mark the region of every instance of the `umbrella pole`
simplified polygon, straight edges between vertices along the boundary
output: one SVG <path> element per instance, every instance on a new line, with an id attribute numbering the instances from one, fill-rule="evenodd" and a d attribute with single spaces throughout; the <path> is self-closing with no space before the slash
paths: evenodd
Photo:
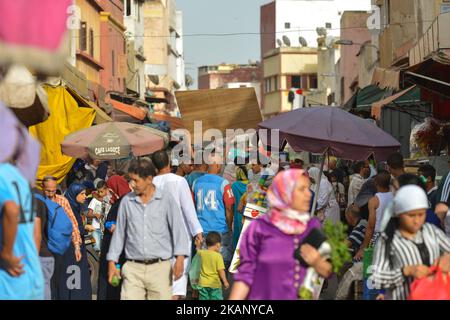
<path id="1" fill-rule="evenodd" d="M 323 172 L 324 165 L 325 159 L 328 153 L 328 149 L 326 149 L 321 158 L 321 163 L 318 181 L 316 181 L 316 187 L 314 191 L 315 193 L 313 202 L 312 211 L 311 213 L 314 217 L 317 204 L 317 200 L 318 198 L 320 185 L 321 179 Z"/>

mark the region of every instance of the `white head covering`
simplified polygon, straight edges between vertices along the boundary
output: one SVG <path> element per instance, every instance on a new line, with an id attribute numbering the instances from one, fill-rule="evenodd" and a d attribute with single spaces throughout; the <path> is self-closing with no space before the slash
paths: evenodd
<path id="1" fill-rule="evenodd" d="M 416 185 L 407 185 L 400 188 L 397 192 L 394 199 L 394 215 L 399 217 L 399 215 L 413 210 L 422 209 L 428 209 L 429 207 L 427 196 L 424 190 L 420 187 Z"/>
<path id="2" fill-rule="evenodd" d="M 407 185 L 400 188 L 397 192 L 393 200 L 387 207 L 384 213 L 383 218 L 381 224 L 381 230 L 384 230 L 392 217 L 397 217 L 402 214 L 406 213 L 413 210 L 422 209 L 429 209 L 429 204 L 427 196 L 424 190 L 420 187 L 416 185 Z"/>
<path id="3" fill-rule="evenodd" d="M 315 191 L 317 183 L 318 183 L 320 173 L 320 169 L 316 167 L 311 167 L 308 171 L 309 176 L 314 179 L 314 183 L 312 184 L 311 185 L 311 190 Z M 324 173 L 322 173 L 321 180 L 320 184 L 322 185 L 326 182 L 324 181 L 328 181 Z"/>

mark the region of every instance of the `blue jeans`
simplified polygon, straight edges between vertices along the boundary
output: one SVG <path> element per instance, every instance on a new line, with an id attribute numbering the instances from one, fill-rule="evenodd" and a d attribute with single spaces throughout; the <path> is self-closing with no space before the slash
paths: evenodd
<path id="1" fill-rule="evenodd" d="M 103 237 L 101 229 L 98 229 L 92 232 L 92 234 L 93 238 L 95 239 L 94 250 L 98 252 L 102 249 L 101 248 L 102 235 Z"/>
<path id="2" fill-rule="evenodd" d="M 44 294 L 45 292 L 44 300 L 51 300 L 51 279 L 53 275 L 55 267 L 55 261 L 54 257 L 39 257 L 42 271 L 43 272 L 44 280 Z"/>

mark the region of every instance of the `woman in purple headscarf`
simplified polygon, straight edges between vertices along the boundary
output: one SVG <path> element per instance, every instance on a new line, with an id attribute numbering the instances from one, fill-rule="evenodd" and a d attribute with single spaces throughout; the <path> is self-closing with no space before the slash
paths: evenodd
<path id="1" fill-rule="evenodd" d="M 302 265 L 294 256 L 294 252 L 300 248 L 301 256 L 305 262 L 316 270 L 321 276 L 328 277 L 331 272 L 331 264 L 321 257 L 318 251 L 310 245 L 301 243 L 313 228 L 320 228 L 320 222 L 315 218 L 310 217 L 309 210 L 311 197 L 310 184 L 307 173 L 303 170 L 293 169 L 282 171 L 277 175 L 268 191 L 268 198 L 270 209 L 266 215 L 252 222 L 243 235 L 240 247 L 240 263 L 231 294 L 229 299 L 236 300 L 246 299 L 253 300 L 294 300 L 299 298 L 299 290 L 305 277 L 307 266 Z"/>

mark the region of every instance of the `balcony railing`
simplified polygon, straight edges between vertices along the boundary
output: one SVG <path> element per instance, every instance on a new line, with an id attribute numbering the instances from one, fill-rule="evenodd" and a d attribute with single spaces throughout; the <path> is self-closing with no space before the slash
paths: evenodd
<path id="1" fill-rule="evenodd" d="M 450 12 L 448 13 L 440 14 L 434 21 L 427 31 L 426 31 L 412 49 L 409 50 L 409 62 L 410 66 L 415 65 L 423 61 L 428 58 L 431 54 L 436 52 L 442 49 L 450 49 L 450 34 L 449 30 L 450 22 Z"/>

